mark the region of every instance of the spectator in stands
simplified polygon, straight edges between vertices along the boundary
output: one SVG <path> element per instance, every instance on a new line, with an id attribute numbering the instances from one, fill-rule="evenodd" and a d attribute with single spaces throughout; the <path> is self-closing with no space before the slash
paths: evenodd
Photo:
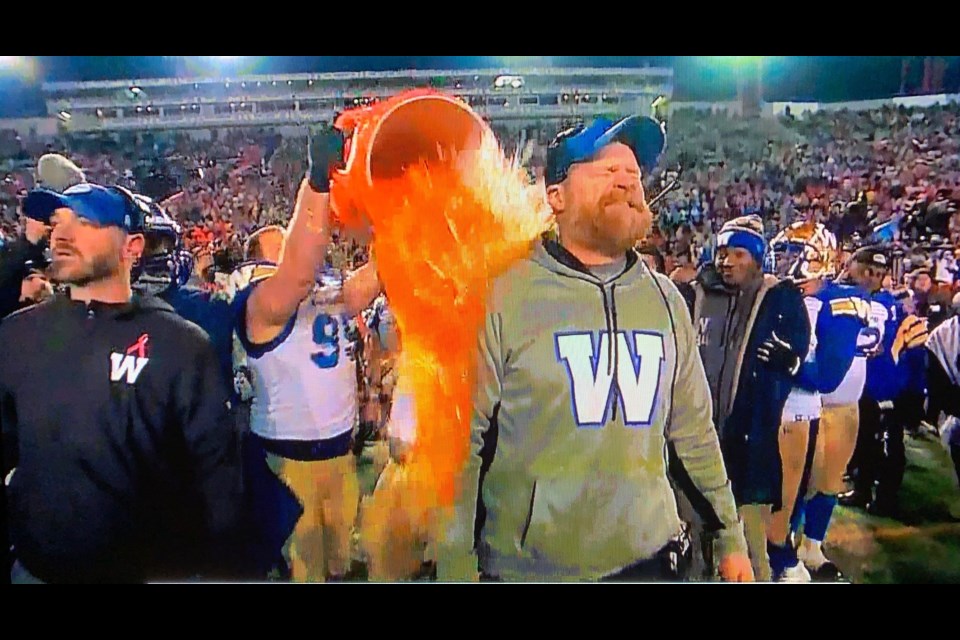
<path id="1" fill-rule="evenodd" d="M 29 279 L 35 281 L 28 285 L 27 299 L 33 299 L 45 288 L 30 276 L 31 271 L 48 263 L 45 253 L 48 246 L 49 228 L 43 223 L 26 217 L 23 224 L 23 237 L 5 246 L 0 262 L 0 318 L 23 306 L 25 281 Z M 62 192 L 70 187 L 85 181 L 85 177 L 78 167 L 63 156 L 49 154 L 40 158 L 37 168 L 38 182 L 55 191 Z"/>
<path id="2" fill-rule="evenodd" d="M 680 283 L 687 284 L 693 281 L 697 275 L 697 271 L 693 256 L 693 248 L 691 247 L 682 252 L 678 250 L 676 253 L 676 267 L 669 274 L 670 279 L 675 283 Z"/>
<path id="3" fill-rule="evenodd" d="M 20 308 L 22 308 L 36 304 L 45 300 L 52 296 L 54 292 L 47 273 L 46 269 L 48 265 L 45 260 L 38 264 L 29 263 L 27 266 L 28 272 L 21 284 L 21 291 L 19 301 Z"/>
<path id="4" fill-rule="evenodd" d="M 44 252 L 48 243 L 49 230 L 43 223 L 27 219 L 24 224 L 24 235 L 6 244 L 0 254 L 0 317 L 5 317 L 22 306 L 21 301 L 23 297 L 23 284 L 34 266 L 45 262 Z"/>

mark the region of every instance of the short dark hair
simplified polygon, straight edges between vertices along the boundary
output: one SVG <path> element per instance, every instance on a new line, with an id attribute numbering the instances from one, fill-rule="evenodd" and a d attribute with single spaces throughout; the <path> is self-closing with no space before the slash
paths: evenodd
<path id="1" fill-rule="evenodd" d="M 686 258 L 689 262 L 694 263 L 695 261 L 693 246 L 689 245 L 683 249 L 675 251 L 675 256 L 677 259 L 682 258 Z"/>

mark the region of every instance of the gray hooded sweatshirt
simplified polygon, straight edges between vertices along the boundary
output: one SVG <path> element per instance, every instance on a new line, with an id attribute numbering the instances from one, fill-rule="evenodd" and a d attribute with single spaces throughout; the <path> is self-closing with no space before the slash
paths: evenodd
<path id="1" fill-rule="evenodd" d="M 681 531 L 674 494 L 667 478 L 667 441 L 672 442 L 688 473 L 722 524 L 718 552 L 747 551 L 712 420 L 710 395 L 688 310 L 678 290 L 666 277 L 652 273 L 636 255 L 629 255 L 624 272 L 604 283 L 553 241 L 538 243 L 532 256 L 495 281 L 480 342 L 478 385 L 472 419 L 472 449 L 453 526 L 439 548 L 438 577 L 445 580 L 471 579 L 476 573 L 476 559 L 471 550 L 483 435 L 497 422 L 496 450 L 481 487 L 486 516 L 480 539 L 484 572 L 509 580 L 571 580 L 600 578 L 652 557 Z"/>

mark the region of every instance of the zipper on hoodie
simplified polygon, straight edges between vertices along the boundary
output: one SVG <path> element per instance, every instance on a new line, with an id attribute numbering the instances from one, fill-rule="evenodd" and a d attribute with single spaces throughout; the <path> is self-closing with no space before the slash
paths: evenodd
<path id="1" fill-rule="evenodd" d="M 607 373 L 615 377 L 618 369 L 618 360 L 619 352 L 616 342 L 618 331 L 615 301 L 615 282 L 611 287 L 611 295 L 609 305 L 607 298 L 605 284 L 600 282 L 598 286 L 601 290 L 608 341 L 608 366 Z M 613 397 L 612 421 L 616 421 L 618 413 L 617 414 L 618 399 L 616 395 Z M 621 393 L 617 384 L 616 394 Z M 615 378 L 612 384 L 616 384 Z"/>
<path id="2" fill-rule="evenodd" d="M 614 384 L 617 384 L 617 395 L 614 400 L 612 420 L 615 422 L 617 418 L 617 407 L 619 403 L 617 399 L 621 391 L 616 379 L 619 363 L 619 350 L 615 342 L 615 337 L 619 335 L 615 297 L 615 293 L 616 283 L 611 285 L 611 310 L 613 330 L 611 336 L 611 344 L 613 344 L 613 351 L 614 365 L 613 363 Z"/>

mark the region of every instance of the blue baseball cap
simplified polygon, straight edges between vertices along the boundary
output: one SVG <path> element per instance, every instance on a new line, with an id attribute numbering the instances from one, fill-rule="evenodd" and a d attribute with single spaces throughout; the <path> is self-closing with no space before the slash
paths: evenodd
<path id="1" fill-rule="evenodd" d="M 23 202 L 23 213 L 28 217 L 47 224 L 56 209 L 69 208 L 78 216 L 89 220 L 101 226 L 116 226 L 128 233 L 138 233 L 142 231 L 144 212 L 129 193 L 118 187 L 109 187 L 88 183 L 82 183 L 70 187 L 62 193 L 42 188 L 30 191 Z"/>
<path id="2" fill-rule="evenodd" d="M 557 184 L 566 179 L 570 166 L 576 163 L 588 161 L 605 146 L 614 142 L 620 142 L 627 145 L 634 153 L 643 172 L 648 173 L 654 169 L 665 147 L 665 132 L 663 124 L 649 117 L 641 116 L 630 116 L 614 122 L 606 118 L 598 118 L 587 127 L 580 126 L 560 133 L 548 146 L 545 179 L 547 185 Z"/>

